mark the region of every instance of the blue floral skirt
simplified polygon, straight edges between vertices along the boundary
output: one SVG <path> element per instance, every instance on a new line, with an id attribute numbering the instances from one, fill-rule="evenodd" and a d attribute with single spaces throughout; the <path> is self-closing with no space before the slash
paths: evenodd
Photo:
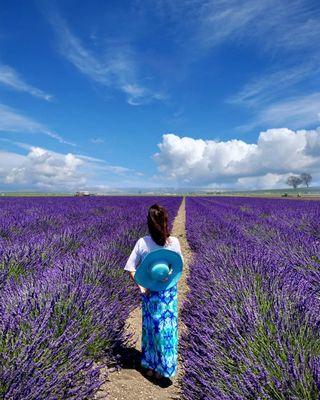
<path id="1" fill-rule="evenodd" d="M 178 350 L 178 294 L 177 283 L 174 286 L 166 290 L 157 292 L 151 290 L 149 295 L 141 293 L 142 309 L 142 331 L 141 354 L 141 365 L 146 368 L 150 368 L 155 370 L 160 374 L 166 377 L 171 377 L 176 374 L 177 370 Z"/>

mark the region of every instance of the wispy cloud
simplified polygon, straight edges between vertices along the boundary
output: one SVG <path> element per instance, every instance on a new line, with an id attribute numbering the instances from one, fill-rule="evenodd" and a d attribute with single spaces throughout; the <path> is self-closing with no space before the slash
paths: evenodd
<path id="1" fill-rule="evenodd" d="M 200 55 L 227 43 L 242 47 L 258 49 L 259 53 L 266 53 L 273 56 L 277 54 L 291 54 L 301 50 L 305 53 L 312 52 L 319 54 L 320 23 L 319 25 L 320 11 L 319 2 L 306 0 L 258 0 L 248 0 L 244 1 L 234 0 L 193 0 L 189 1 L 183 0 L 140 0 L 139 4 L 142 10 L 146 7 L 167 25 L 172 27 L 171 31 L 174 41 L 184 47 L 190 56 L 191 52 L 198 59 Z"/>
<path id="2" fill-rule="evenodd" d="M 309 127 L 319 124 L 319 96 L 320 48 L 318 44 L 320 40 L 320 9 L 319 4 L 309 2 L 305 0 L 293 0 L 288 8 L 288 2 L 281 0 L 267 0 L 261 1 L 249 0 L 244 3 L 240 3 L 235 0 L 207 0 L 192 11 L 200 26 L 196 30 L 195 39 L 202 50 L 212 49 L 224 43 L 231 43 L 240 47 L 254 47 L 267 54 L 272 56 L 265 71 L 258 76 L 252 78 L 237 92 L 226 99 L 227 103 L 246 107 L 255 115 L 250 122 L 238 128 L 242 130 L 250 130 L 258 126 L 265 128 L 271 126 L 289 126 L 293 128 Z"/>
<path id="3" fill-rule="evenodd" d="M 315 61 L 316 62 L 303 62 L 302 64 L 288 68 L 283 68 L 279 70 L 265 73 L 261 76 L 253 79 L 243 86 L 243 87 L 239 92 L 234 95 L 229 97 L 226 101 L 228 103 L 250 107 L 257 107 L 272 101 L 280 97 L 286 97 L 288 93 L 288 89 L 292 88 L 298 84 L 319 74 L 320 70 L 320 63 Z"/>
<path id="4" fill-rule="evenodd" d="M 106 162 L 105 160 L 94 157 L 78 154 L 74 154 L 78 157 L 83 159 L 83 160 L 95 162 L 101 163 L 105 163 Z"/>
<path id="5" fill-rule="evenodd" d="M 90 142 L 94 144 L 101 144 L 105 143 L 105 139 L 101 137 L 94 137 L 90 139 Z"/>
<path id="6" fill-rule="evenodd" d="M 103 55 L 98 55 L 92 50 L 84 45 L 82 41 L 73 33 L 59 13 L 53 6 L 48 6 L 44 11 L 57 36 L 60 52 L 76 69 L 93 81 L 98 83 L 104 86 L 118 90 L 125 94 L 130 105 L 143 105 L 155 100 L 164 100 L 167 96 L 160 91 L 146 87 L 139 76 L 139 70 L 135 55 L 131 47 L 127 45 L 111 45 L 102 51 Z"/>
<path id="7" fill-rule="evenodd" d="M 127 97 L 127 102 L 131 105 L 138 105 L 143 104 L 147 101 L 145 100 L 148 99 L 147 102 L 148 102 L 152 99 L 161 101 L 166 99 L 167 97 L 164 93 L 160 93 L 154 92 L 151 90 L 145 87 L 138 86 L 137 84 L 132 84 L 128 83 L 130 84 L 124 84 L 121 88 L 124 93 L 126 93 Z"/>
<path id="8" fill-rule="evenodd" d="M 23 149 L 30 150 L 32 146 L 33 145 L 31 145 L 27 143 L 22 142 L 13 140 L 6 138 L 0 138 L 1 141 L 7 143 L 9 143 Z"/>
<path id="9" fill-rule="evenodd" d="M 199 29 L 197 33 L 197 39 L 201 41 L 201 45 L 207 47 L 213 47 L 227 40 L 234 39 L 239 40 L 249 28 L 251 25 L 255 24 L 256 19 L 260 17 L 267 7 L 266 1 L 249 1 L 241 3 L 232 0 L 228 1 L 220 0 L 222 1 L 205 1 L 201 4 L 197 12 L 198 25 Z"/>
<path id="10" fill-rule="evenodd" d="M 0 131 L 7 132 L 39 133 L 44 134 L 64 144 L 75 146 L 75 144 L 66 140 L 54 131 L 50 130 L 47 126 L 24 115 L 11 108 L 6 105 L 0 103 Z"/>
<path id="11" fill-rule="evenodd" d="M 249 0 L 245 1 L 233 0 L 174 0 L 144 1 L 140 0 L 140 6 L 142 10 L 147 5 L 149 12 L 155 12 L 164 25 L 171 25 L 172 40 L 189 56 L 185 59 L 198 61 L 203 57 L 214 56 L 218 48 L 225 45 L 236 47 L 240 51 L 247 51 L 261 58 L 260 75 L 250 79 L 239 91 L 228 98 L 226 102 L 248 107 L 257 114 L 264 113 L 262 108 L 266 108 L 276 102 L 290 102 L 290 98 L 301 94 L 301 86 L 298 91 L 298 85 L 304 84 L 311 90 L 317 91 L 320 83 L 319 78 L 320 60 L 320 26 L 319 22 L 320 14 L 320 3 L 306 0 L 293 0 L 289 2 L 285 0 Z M 243 72 L 239 71 L 239 82 L 243 79 Z M 313 89 L 310 88 L 310 81 L 314 77 Z M 238 60 L 234 59 L 235 68 Z M 239 60 L 241 66 L 243 61 Z M 217 57 L 219 63 L 219 53 Z"/>
<path id="12" fill-rule="evenodd" d="M 262 109 L 252 121 L 247 124 L 238 127 L 239 130 L 244 131 L 251 130 L 256 127 L 274 126 L 278 127 L 287 126 L 293 129 L 314 126 L 312 125 L 320 126 L 320 92 L 316 92 L 308 95 L 304 95 L 273 103 Z"/>
<path id="13" fill-rule="evenodd" d="M 199 46 L 206 48 L 212 48 L 226 41 L 231 41 L 243 45 L 258 44 L 260 48 L 272 53 L 280 49 L 290 51 L 300 49 L 318 49 L 318 43 L 320 32 L 319 19 L 320 9 L 317 5 L 305 0 L 292 0 L 289 6 L 287 1 L 281 0 L 265 0 L 261 1 L 249 0 L 242 2 L 235 0 L 215 0 L 197 1 L 187 2 L 183 9 L 188 9 L 190 17 L 194 19 L 195 38 Z"/>
<path id="14" fill-rule="evenodd" d="M 95 162 L 95 169 L 100 171 L 101 172 L 105 172 L 114 174 L 118 175 L 133 174 L 135 175 L 140 173 L 139 172 L 131 168 L 121 166 L 117 165 L 112 165 L 107 162 L 107 161 L 103 160 L 95 159 L 91 157 L 84 157 L 87 159 L 94 162 L 95 160 L 99 160 Z M 83 159 L 83 156 L 79 156 L 82 157 Z"/>
<path id="15" fill-rule="evenodd" d="M 14 90 L 27 93 L 35 97 L 43 99 L 47 101 L 51 101 L 54 97 L 35 87 L 30 85 L 24 81 L 20 75 L 11 67 L 7 65 L 0 64 L 0 84 L 4 85 Z"/>
<path id="16" fill-rule="evenodd" d="M 114 166 L 110 165 L 105 167 L 106 171 L 109 171 L 118 174 L 125 174 L 131 171 L 133 171 L 132 169 L 120 166 Z"/>

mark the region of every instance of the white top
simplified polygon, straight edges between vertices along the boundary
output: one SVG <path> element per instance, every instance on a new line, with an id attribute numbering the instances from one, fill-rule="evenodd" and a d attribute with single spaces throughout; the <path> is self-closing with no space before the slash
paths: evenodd
<path id="1" fill-rule="evenodd" d="M 179 253 L 183 261 L 183 257 L 181 252 L 180 243 L 177 237 L 171 236 L 168 238 L 167 243 L 163 246 L 156 244 L 153 240 L 149 234 L 139 239 L 136 243 L 130 255 L 124 268 L 124 270 L 129 271 L 136 271 L 136 267 L 137 267 L 149 252 L 159 249 L 164 248 L 175 251 L 175 252 Z"/>

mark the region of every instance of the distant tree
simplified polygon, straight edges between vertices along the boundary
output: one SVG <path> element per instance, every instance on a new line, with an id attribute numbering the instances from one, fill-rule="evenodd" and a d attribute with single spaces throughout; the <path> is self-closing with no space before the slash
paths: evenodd
<path id="1" fill-rule="evenodd" d="M 301 181 L 302 179 L 302 183 L 304 183 L 307 187 L 308 188 L 311 181 L 312 181 L 312 177 L 311 174 L 307 173 L 301 173 L 300 176 Z"/>
<path id="2" fill-rule="evenodd" d="M 302 181 L 301 177 L 292 175 L 287 178 L 286 183 L 290 186 L 292 186 L 295 190 L 302 182 Z"/>

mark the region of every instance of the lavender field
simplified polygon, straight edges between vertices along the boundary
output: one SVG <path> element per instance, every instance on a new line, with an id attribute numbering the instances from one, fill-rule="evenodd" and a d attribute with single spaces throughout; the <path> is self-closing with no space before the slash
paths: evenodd
<path id="1" fill-rule="evenodd" d="M 0 198 L 0 399 L 26 400 L 81 399 L 90 398 L 101 384 L 98 367 L 92 362 L 103 355 L 111 365 L 118 366 L 117 349 L 127 344 L 129 337 L 124 334 L 124 323 L 129 314 L 139 304 L 139 296 L 127 274 L 123 272 L 124 264 L 136 240 L 147 232 L 146 216 L 148 207 L 157 201 L 166 206 L 169 212 L 171 227 L 182 198 L 130 197 L 104 197 L 82 198 L 57 197 L 53 198 Z"/>
<path id="2" fill-rule="evenodd" d="M 183 361 L 186 367 L 186 373 L 182 381 L 183 400 L 201 399 L 242 400 L 246 399 L 315 400 L 319 398 L 320 384 L 320 201 L 300 201 L 242 198 L 187 198 L 187 237 L 194 254 L 188 281 L 190 291 L 182 314 L 188 329 L 188 336 L 184 336 L 181 342 Z"/>
<path id="3" fill-rule="evenodd" d="M 183 400 L 205 399 L 210 400 L 317 400 L 320 392 L 320 201 L 223 197 L 187 197 L 186 202 L 186 234 L 194 255 L 187 280 L 189 291 L 180 316 L 188 330 L 180 339 L 180 351 L 186 372 L 180 383 Z M 139 292 L 122 268 L 136 240 L 147 233 L 146 215 L 148 207 L 155 202 L 165 205 L 169 212 L 171 228 L 181 202 L 181 197 L 101 197 L 77 198 L 65 197 L 41 198 L 0 198 L 0 398 L 5 400 L 72 399 L 91 399 L 101 384 L 100 369 L 95 362 L 102 356 L 109 366 L 119 367 L 118 349 L 127 346 L 131 336 L 125 333 L 124 325 L 131 311 L 139 305 Z"/>

